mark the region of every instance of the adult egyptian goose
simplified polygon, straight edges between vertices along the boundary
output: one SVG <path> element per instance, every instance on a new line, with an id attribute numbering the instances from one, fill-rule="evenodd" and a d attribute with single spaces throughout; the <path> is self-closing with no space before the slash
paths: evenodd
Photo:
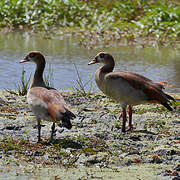
<path id="1" fill-rule="evenodd" d="M 43 79 L 43 73 L 45 66 L 46 62 L 44 56 L 38 51 L 33 51 L 29 53 L 28 53 L 24 59 L 20 61 L 20 63 L 29 62 L 33 62 L 36 64 L 36 68 L 34 76 L 27 94 L 27 101 L 30 107 L 30 108 L 35 115 L 37 120 L 38 128 L 38 143 L 41 139 L 41 120 L 53 121 L 51 136 L 51 140 L 53 139 L 53 135 L 55 130 L 55 123 L 62 123 L 62 125 L 68 129 L 71 129 L 72 127 L 70 120 L 71 119 L 75 118 L 75 116 L 70 110 L 66 104 L 63 98 L 59 92 L 53 88 L 49 87 L 46 86 Z"/>
<path id="2" fill-rule="evenodd" d="M 102 92 L 108 96 L 114 99 L 120 103 L 122 107 L 122 114 L 123 121 L 122 128 L 122 132 L 126 132 L 126 120 L 127 122 L 126 111 L 127 105 L 129 105 L 129 112 L 128 110 L 129 118 L 129 126 L 128 130 L 132 130 L 132 106 L 134 105 L 138 105 L 144 103 L 159 103 L 166 107 L 168 110 L 172 111 L 172 109 L 170 101 L 171 100 L 175 101 L 175 99 L 162 91 L 162 90 L 166 84 L 165 82 L 155 82 L 143 76 L 136 73 L 124 71 L 113 71 L 115 65 L 114 58 L 109 53 L 105 52 L 101 52 L 96 55 L 94 59 L 87 64 L 90 65 L 98 63 L 102 63 L 105 65 L 101 67 L 95 72 L 95 80 L 97 85 Z"/>

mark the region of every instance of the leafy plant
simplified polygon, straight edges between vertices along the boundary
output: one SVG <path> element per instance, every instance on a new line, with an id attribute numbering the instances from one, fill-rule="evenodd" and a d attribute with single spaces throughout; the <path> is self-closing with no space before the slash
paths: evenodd
<path id="1" fill-rule="evenodd" d="M 171 40 L 178 40 L 180 37 L 180 3 L 176 0 L 168 1 L 170 0 L 123 0 L 117 1 L 113 0 L 109 1 L 101 0 L 94 1 L 90 0 L 89 1 L 69 0 L 63 1 L 51 0 L 41 1 L 33 0 L 29 1 L 23 0 L 0 0 L 0 28 L 8 27 L 11 29 L 23 29 L 27 28 L 34 31 L 42 31 L 51 36 L 55 33 L 61 32 L 60 35 L 64 29 L 70 33 L 75 34 L 75 33 L 80 34 L 81 42 L 84 46 L 97 47 L 98 43 L 102 46 L 107 46 L 109 42 L 124 37 L 130 41 L 134 41 L 135 38 L 141 37 L 145 37 L 149 38 L 149 36 L 160 42 L 159 44 L 163 44 L 164 41 Z"/>

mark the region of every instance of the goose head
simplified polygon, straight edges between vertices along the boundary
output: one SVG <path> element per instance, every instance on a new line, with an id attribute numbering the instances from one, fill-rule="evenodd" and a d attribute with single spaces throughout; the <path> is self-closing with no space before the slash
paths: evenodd
<path id="1" fill-rule="evenodd" d="M 45 87 L 45 84 L 43 78 L 43 72 L 45 67 L 46 61 L 45 63 L 45 59 L 41 52 L 37 51 L 32 51 L 28 53 L 23 60 L 19 61 L 21 62 L 19 63 L 32 62 L 36 64 L 36 69 L 34 75 L 34 77 L 31 83 L 30 88 L 35 87 Z"/>
<path id="2" fill-rule="evenodd" d="M 101 63 L 105 65 L 102 67 L 102 71 L 109 72 L 113 71 L 113 69 L 115 65 L 114 59 L 112 55 L 106 52 L 101 52 L 97 54 L 92 61 L 89 62 L 88 65 L 96 64 L 97 63 Z"/>
<path id="3" fill-rule="evenodd" d="M 45 65 L 45 59 L 41 52 L 37 51 L 32 51 L 28 53 L 23 60 L 20 61 L 20 63 L 29 62 L 33 62 L 37 65 Z"/>

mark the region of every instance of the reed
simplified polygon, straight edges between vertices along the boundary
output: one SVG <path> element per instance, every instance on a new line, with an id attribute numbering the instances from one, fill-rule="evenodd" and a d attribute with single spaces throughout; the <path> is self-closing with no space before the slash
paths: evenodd
<path id="1" fill-rule="evenodd" d="M 21 75 L 20 84 L 18 84 L 16 85 L 15 83 L 15 90 L 7 89 L 5 89 L 6 91 L 12 94 L 23 96 L 26 95 L 29 88 L 31 78 L 31 74 L 27 79 L 25 76 L 26 71 L 24 70 L 24 66 L 22 69 Z"/>
<path id="2" fill-rule="evenodd" d="M 54 73 L 52 64 L 48 64 L 48 69 L 47 73 L 44 74 L 44 81 L 46 86 L 50 87 L 54 87 L 53 78 L 53 73 Z"/>
<path id="3" fill-rule="evenodd" d="M 80 73 L 75 63 L 74 65 L 77 76 L 76 83 L 77 81 L 77 83 L 76 87 L 73 87 L 73 89 L 76 93 L 78 96 L 89 96 L 91 93 L 93 89 L 93 87 L 92 74 L 90 74 L 90 80 L 86 81 L 88 82 L 83 82 L 82 77 L 80 74 Z M 87 87 L 90 83 L 90 86 L 87 90 Z"/>
<path id="4" fill-rule="evenodd" d="M 15 83 L 15 88 L 14 90 L 8 89 L 6 88 L 5 90 L 10 93 L 13 94 L 21 96 L 23 96 L 27 94 L 30 84 L 31 80 L 31 73 L 27 78 L 26 76 L 26 72 L 23 66 L 20 79 L 20 83 L 16 84 Z M 48 86 L 53 87 L 53 68 L 51 64 L 48 64 L 48 69 L 47 73 L 45 73 L 44 77 L 45 85 Z"/>

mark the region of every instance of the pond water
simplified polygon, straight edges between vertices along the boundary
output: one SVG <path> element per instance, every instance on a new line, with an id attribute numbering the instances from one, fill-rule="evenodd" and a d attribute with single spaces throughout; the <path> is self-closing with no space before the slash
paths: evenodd
<path id="1" fill-rule="evenodd" d="M 88 62 L 100 51 L 105 51 L 109 52 L 114 56 L 116 63 L 116 69 L 132 71 L 146 76 L 155 81 L 166 81 L 172 85 L 165 90 L 172 93 L 180 93 L 180 50 L 171 47 L 155 48 L 142 48 L 135 46 L 125 46 L 108 48 L 94 49 L 93 50 L 84 48 L 79 45 L 79 41 L 70 37 L 68 38 L 47 39 L 37 35 L 31 35 L 28 33 L 13 32 L 13 33 L 0 34 L 0 89 L 14 89 L 20 82 L 22 69 L 24 68 L 26 72 L 25 74 L 27 79 L 31 74 L 33 75 L 35 67 L 34 64 L 30 63 L 19 64 L 19 62 L 30 50 L 38 50 L 43 52 L 48 63 L 52 64 L 53 72 L 53 83 L 55 88 L 63 90 L 67 90 L 77 86 L 78 77 L 75 68 L 75 64 L 82 79 L 83 85 L 90 81 L 91 77 L 99 66 L 97 65 L 87 66 Z M 98 90 L 93 77 L 93 86 L 94 90 Z M 90 86 L 90 82 L 86 87 L 87 91 Z"/>

